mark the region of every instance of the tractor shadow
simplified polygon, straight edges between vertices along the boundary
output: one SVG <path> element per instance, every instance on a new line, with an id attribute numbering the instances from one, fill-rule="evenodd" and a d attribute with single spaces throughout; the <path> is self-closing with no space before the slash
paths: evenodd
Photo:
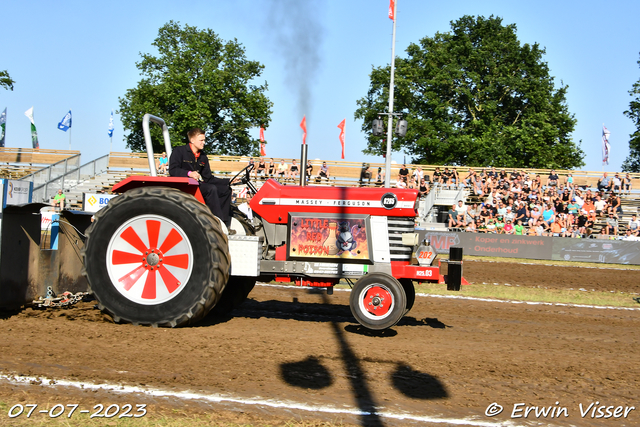
<path id="1" fill-rule="evenodd" d="M 349 325 L 343 328 L 335 319 L 329 321 L 334 336 L 339 346 L 339 355 L 354 398 L 360 411 L 360 426 L 385 426 L 378 412 L 378 404 L 366 374 L 365 363 L 369 362 L 394 364 L 395 368 L 388 379 L 391 385 L 402 394 L 410 398 L 423 400 L 434 399 L 442 399 L 449 396 L 445 386 L 434 376 L 414 369 L 404 362 L 377 360 L 361 360 L 347 338 L 346 332 L 375 337 L 391 337 L 398 335 L 396 331 L 390 329 L 378 332 L 368 330 L 360 326 Z M 316 390 L 330 387 L 333 383 L 333 376 L 328 368 L 322 364 L 321 360 L 314 356 L 309 356 L 302 361 L 284 363 L 280 364 L 280 376 L 283 381 L 294 387 Z M 323 296 L 324 302 L 328 303 L 328 298 Z M 344 307 L 339 307 L 340 310 L 344 311 Z"/>

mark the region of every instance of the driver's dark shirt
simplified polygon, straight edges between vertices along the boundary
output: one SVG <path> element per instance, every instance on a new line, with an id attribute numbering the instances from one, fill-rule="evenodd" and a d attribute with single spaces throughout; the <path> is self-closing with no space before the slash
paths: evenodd
<path id="1" fill-rule="evenodd" d="M 221 184 L 228 185 L 229 179 L 215 177 L 212 175 L 208 158 L 204 152 L 201 152 L 197 159 L 190 147 L 189 142 L 186 145 L 175 147 L 172 151 L 169 164 L 169 175 L 179 177 L 188 177 L 188 172 L 195 171 L 200 174 L 204 182 L 215 184 Z"/>

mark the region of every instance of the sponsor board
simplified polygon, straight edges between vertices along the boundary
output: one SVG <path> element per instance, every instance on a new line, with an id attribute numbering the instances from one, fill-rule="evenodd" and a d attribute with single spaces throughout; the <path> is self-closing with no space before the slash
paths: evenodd
<path id="1" fill-rule="evenodd" d="M 87 212 L 96 212 L 106 206 L 111 199 L 118 195 L 112 195 L 97 193 L 84 193 L 83 198 L 83 210 Z"/>
<path id="2" fill-rule="evenodd" d="M 32 182 L 17 180 L 4 180 L 4 185 L 2 190 L 3 198 L 3 202 L 2 204 L 3 208 L 10 205 L 23 205 L 32 202 L 32 194 L 33 184 Z"/>

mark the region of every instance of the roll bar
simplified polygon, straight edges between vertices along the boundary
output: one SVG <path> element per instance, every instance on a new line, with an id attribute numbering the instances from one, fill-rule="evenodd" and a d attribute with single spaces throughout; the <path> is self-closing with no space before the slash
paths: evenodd
<path id="1" fill-rule="evenodd" d="M 148 158 L 150 173 L 151 176 L 157 176 L 155 161 L 150 132 L 149 123 L 151 121 L 161 126 L 165 145 L 165 151 L 170 158 L 172 150 L 168 128 L 164 120 L 156 116 L 147 113 L 143 117 L 143 122 L 142 124 Z"/>

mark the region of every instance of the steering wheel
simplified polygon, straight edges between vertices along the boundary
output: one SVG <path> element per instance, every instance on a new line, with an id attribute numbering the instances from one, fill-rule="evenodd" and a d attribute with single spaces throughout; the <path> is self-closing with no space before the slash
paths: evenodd
<path id="1" fill-rule="evenodd" d="M 257 194 L 257 189 L 253 184 L 250 179 L 250 173 L 254 168 L 256 164 L 252 163 L 246 166 L 235 175 L 229 182 L 229 187 L 236 185 L 245 184 L 247 185 L 252 194 Z M 244 173 L 244 175 L 241 179 L 239 183 L 233 183 L 233 182 Z"/>

